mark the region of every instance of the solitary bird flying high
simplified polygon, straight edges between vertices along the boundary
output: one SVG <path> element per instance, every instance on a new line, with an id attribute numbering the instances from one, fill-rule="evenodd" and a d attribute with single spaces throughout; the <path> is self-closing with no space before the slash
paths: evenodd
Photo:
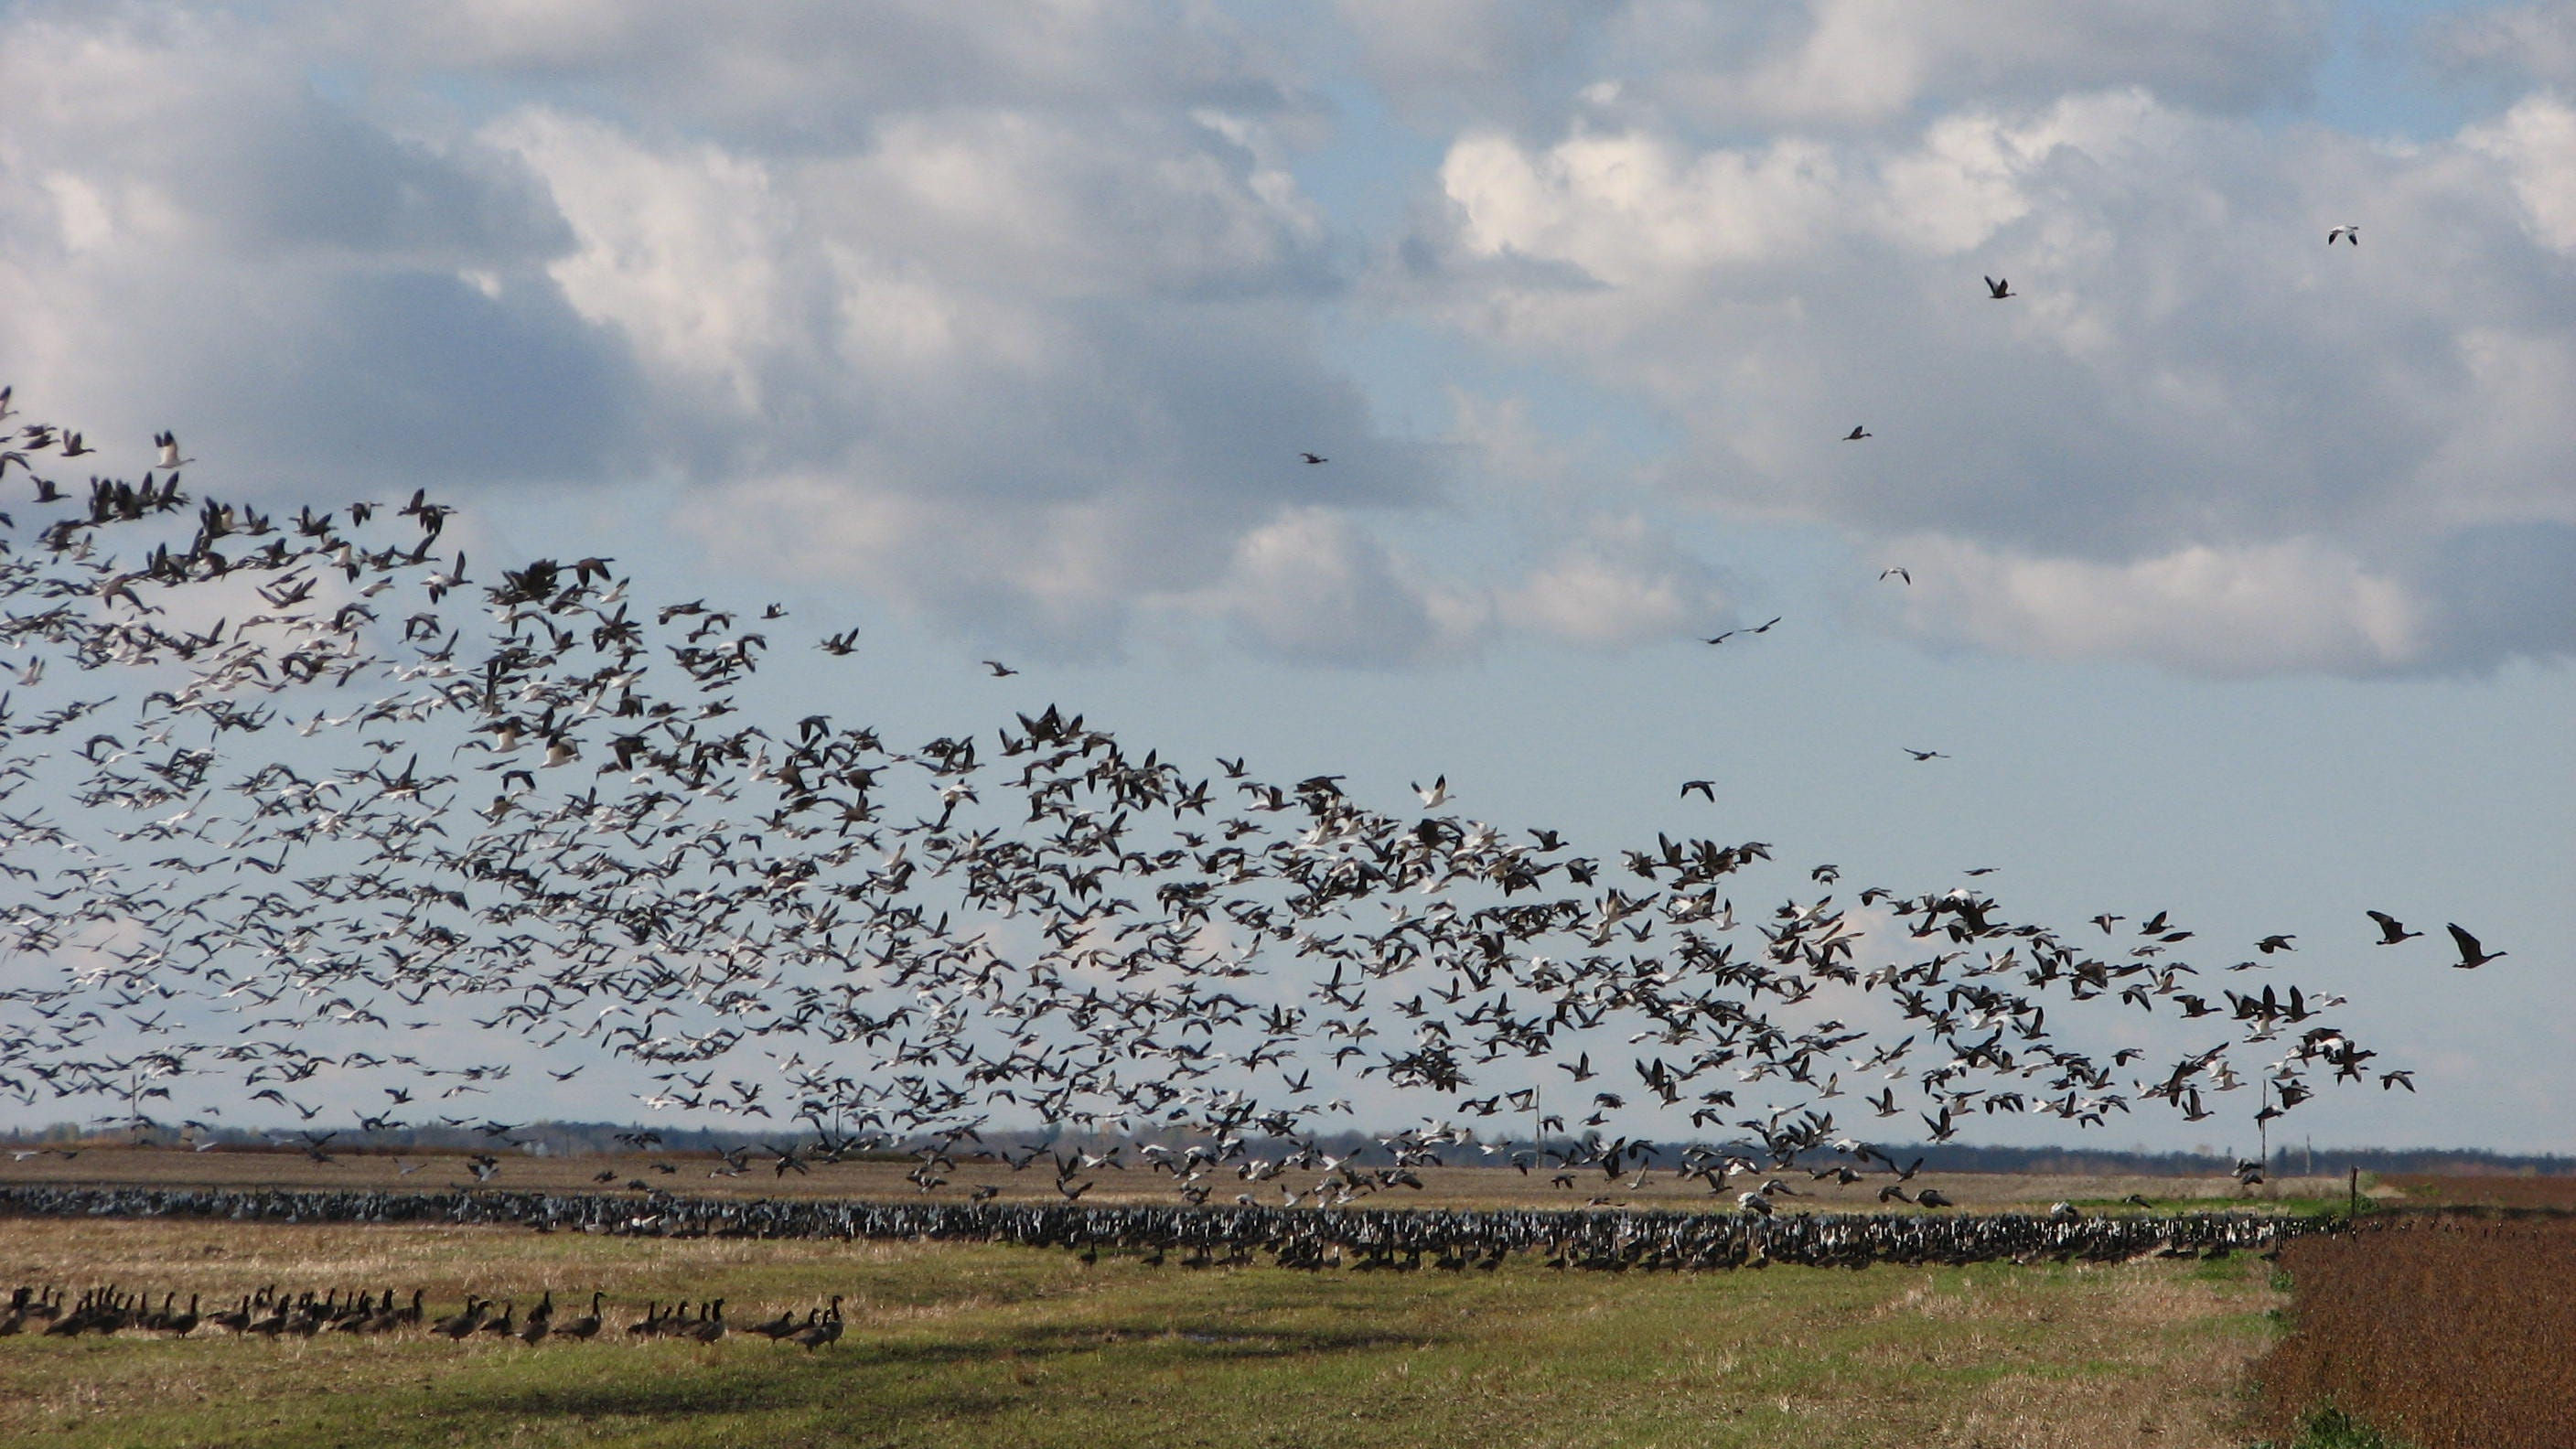
<path id="1" fill-rule="evenodd" d="M 2382 932 L 2382 939 L 2376 944 L 2391 945 L 2423 935 L 2421 931 L 2408 931 L 2401 922 L 2386 913 L 2376 910 L 2370 910 L 2365 913 L 2379 926 Z"/>
<path id="2" fill-rule="evenodd" d="M 2503 951 L 2487 952 L 2483 950 L 2477 938 L 2456 924 L 2450 924 L 2447 928 L 2462 958 L 2453 965 L 2458 969 L 2472 969 L 2509 954 Z"/>

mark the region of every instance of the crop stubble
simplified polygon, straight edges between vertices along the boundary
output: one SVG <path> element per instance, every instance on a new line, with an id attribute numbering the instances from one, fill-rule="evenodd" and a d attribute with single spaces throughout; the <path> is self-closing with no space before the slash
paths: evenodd
<path id="1" fill-rule="evenodd" d="M 2344 1234 L 2297 1239 L 2284 1246 L 2279 1263 L 2292 1280 L 2291 1330 L 2257 1366 L 2264 1428 L 2286 1442 L 2303 1415 L 2328 1404 L 2423 1449 L 2565 1449 L 2576 1444 L 2576 1219 L 2448 1214 L 2410 1217 Z"/>

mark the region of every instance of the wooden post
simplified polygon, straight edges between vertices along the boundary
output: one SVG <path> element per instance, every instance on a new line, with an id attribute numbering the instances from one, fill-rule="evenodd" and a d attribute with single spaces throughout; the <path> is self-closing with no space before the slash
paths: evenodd
<path id="1" fill-rule="evenodd" d="M 2348 1219 L 2357 1220 L 2358 1214 L 2358 1168 L 2356 1164 L 2349 1168 L 2349 1176 Z"/>

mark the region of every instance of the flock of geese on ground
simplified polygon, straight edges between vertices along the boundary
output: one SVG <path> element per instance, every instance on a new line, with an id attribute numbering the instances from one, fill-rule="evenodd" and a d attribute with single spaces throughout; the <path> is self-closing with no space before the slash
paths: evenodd
<path id="1" fill-rule="evenodd" d="M 1614 1273 L 1695 1272 L 1788 1264 L 1859 1269 L 1882 1263 L 2099 1262 L 2273 1251 L 2281 1238 L 2315 1225 L 2273 1216 L 2092 1217 L 2061 1204 L 2046 1216 L 2012 1214 L 1940 1218 L 1822 1215 L 1767 1220 L 1755 1215 L 1539 1212 L 1297 1213 L 1268 1209 L 1082 1208 L 701 1202 L 720 1230 L 761 1237 L 824 1232 L 1063 1248 L 1090 1265 L 1113 1253 L 1148 1268 L 1215 1269 L 1252 1267 L 1264 1253 L 1276 1267 L 1314 1271 L 1491 1273 L 1515 1252 L 1542 1254 L 1548 1269 Z M 273 1339 L 420 1331 L 454 1340 L 515 1339 L 519 1342 L 676 1339 L 712 1344 L 740 1332 L 818 1350 L 844 1334 L 843 1294 L 823 1305 L 737 1326 L 727 1320 L 725 1298 L 667 1305 L 655 1300 L 620 1330 L 605 1325 L 602 1291 L 579 1316 L 558 1319 L 551 1289 L 522 1317 L 515 1301 L 470 1295 L 456 1314 L 432 1317 L 422 1289 L 287 1294 L 272 1286 L 241 1296 L 232 1308 L 206 1312 L 198 1292 L 178 1307 L 178 1289 L 153 1295 L 104 1284 L 67 1299 L 59 1288 L 21 1285 L 0 1315 L 0 1336 L 147 1333 L 182 1339 L 204 1328 Z M 585 1225 L 600 1231 L 644 1231 L 629 1223 Z"/>
<path id="2" fill-rule="evenodd" d="M 1472 1209 L 1344 1209 L 666 1198 L 648 1204 L 585 1193 L 461 1192 L 444 1194 L 0 1187 L 0 1212 L 37 1216 L 318 1224 L 505 1225 L 606 1236 L 972 1243 L 1065 1250 L 1096 1264 L 1103 1252 L 1132 1254 L 1149 1267 L 1249 1266 L 1264 1253 L 1278 1266 L 1313 1269 L 1493 1268 L 1514 1253 L 1540 1255 L 1552 1268 L 1711 1270 L 1789 1264 L 1857 1268 L 1876 1263 L 1953 1265 L 2003 1260 L 2106 1261 L 2267 1248 L 2281 1237 L 2319 1227 L 2313 1220 L 2244 1212 L 2159 1213 L 2135 1197 L 2137 1212 L 2089 1213 L 2062 1202 L 2046 1213 L 1959 1214 L 1699 1212 L 1662 1210 Z"/>
<path id="3" fill-rule="evenodd" d="M 900 681 L 860 673 L 856 629 L 824 635 L 785 680 L 759 668 L 787 631 L 786 610 L 644 600 L 606 557 L 476 569 L 440 541 L 454 510 L 424 496 L 285 515 L 183 492 L 177 439 L 160 435 L 156 470 L 65 488 L 39 468 L 87 449 L 74 432 L 36 423 L 0 433 L 0 473 L 31 484 L 0 516 L 0 1104 L 83 1102 L 137 1135 L 203 1146 L 228 1109 L 290 1121 L 281 1138 L 327 1164 L 334 1143 L 431 1123 L 480 1131 L 497 1178 L 518 1127 L 478 1104 L 524 1072 L 549 1091 L 601 1066 L 649 1107 L 737 1123 L 771 1171 L 889 1146 L 917 1152 L 924 1191 L 991 1128 L 1030 1122 L 1117 1142 L 1190 1204 L 1252 1196 L 1345 1207 L 1450 1154 L 1494 1153 L 1496 1136 L 1577 1141 L 1514 1165 L 1564 1173 L 1678 1171 L 1720 1191 L 1818 1153 L 1897 1173 L 1841 1113 L 1887 1122 L 1877 1140 L 1942 1139 L 1993 1115 L 2043 1114 L 2090 1127 L 2157 1100 L 2197 1121 L 2233 1091 L 2265 1122 L 2311 1097 L 2320 1078 L 2406 1084 L 2328 1017 L 2341 998 L 2297 989 L 2217 990 L 2218 972 L 2269 970 L 2287 935 L 2231 963 L 2193 963 L 2169 914 L 2095 916 L 2098 934 L 2014 919 L 1979 879 L 1844 893 L 1834 865 L 1787 872 L 1787 900 L 1740 914 L 1732 894 L 1771 863 L 1770 843 L 1679 834 L 1609 854 L 1456 814 L 1444 777 L 1402 811 L 1374 809 L 1330 773 L 1272 783 L 1239 758 L 1195 770 L 1055 705 L 904 748 L 838 711 Z M 2084 1048 L 2058 1028 L 2129 1012 L 2193 1022 L 2170 1061 Z M 1316 1147 L 1318 1134 L 1357 1120 L 1360 1088 L 1374 1117 L 1420 1111 L 1366 1173 Z M 1105 1154 L 1036 1154 L 1069 1203 L 1086 1191 Z"/>
<path id="4" fill-rule="evenodd" d="M 21 1285 L 0 1314 L 0 1338 L 24 1334 L 48 1337 L 108 1336 L 126 1332 L 185 1338 L 202 1328 L 228 1331 L 235 1336 L 308 1339 L 324 1334 L 372 1335 L 416 1330 L 458 1341 L 482 1338 L 513 1339 L 531 1347 L 547 1341 L 584 1342 L 622 1331 L 603 1327 L 604 1292 L 593 1292 L 587 1312 L 558 1320 L 550 1290 L 521 1319 L 515 1301 L 501 1302 L 470 1295 L 455 1315 L 427 1317 L 425 1290 L 414 1289 L 406 1302 L 390 1287 L 380 1294 L 362 1291 L 343 1299 L 340 1292 L 283 1294 L 273 1285 L 242 1296 L 230 1310 L 201 1311 L 201 1295 L 192 1293 L 184 1309 L 177 1306 L 177 1291 L 166 1291 L 156 1309 L 147 1294 L 108 1285 L 82 1291 L 67 1304 L 60 1289 Z M 736 1327 L 727 1324 L 722 1297 L 700 1305 L 653 1303 L 621 1332 L 629 1340 L 672 1338 L 712 1345 L 735 1331 L 817 1349 L 839 1341 L 843 1330 L 842 1297 L 836 1294 L 828 1305 Z"/>

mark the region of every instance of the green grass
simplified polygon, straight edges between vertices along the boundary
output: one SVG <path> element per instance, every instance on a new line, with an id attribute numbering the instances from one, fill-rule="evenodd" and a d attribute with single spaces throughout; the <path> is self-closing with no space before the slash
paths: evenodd
<path id="1" fill-rule="evenodd" d="M 2277 1449 L 2410 1449 L 2405 1441 L 2387 1435 L 2354 1419 L 2339 1409 L 2327 1407 L 2313 1412 L 2302 1425 L 2299 1437 Z M 2257 1449 L 2274 1449 L 2265 1444 Z"/>
<path id="2" fill-rule="evenodd" d="M 318 1232 L 300 1248 L 293 1229 L 171 1231 L 168 1242 L 90 1226 L 66 1261 L 110 1261 L 119 1280 L 191 1289 L 214 1232 L 232 1247 L 206 1288 L 262 1281 L 303 1252 L 347 1276 L 283 1276 L 288 1282 L 429 1283 L 433 1313 L 455 1306 L 427 1264 L 529 1301 L 542 1283 L 576 1311 L 594 1285 L 612 1292 L 611 1325 L 622 1327 L 647 1298 L 726 1296 L 736 1324 L 842 1292 L 851 1316 L 846 1339 L 820 1354 L 737 1335 L 723 1343 L 459 1344 L 431 1338 L 0 1340 L 0 1442 L 82 1446 L 568 1445 L 1289 1446 L 1799 1445 L 1803 1449 L 1926 1442 L 2219 1443 L 2239 1367 L 2264 1342 L 2268 1289 L 2244 1261 L 2092 1267 L 1795 1269 L 1688 1276 L 1557 1273 L 1522 1259 L 1491 1275 L 1153 1269 L 1119 1257 L 1088 1267 L 1066 1254 L 994 1247 L 654 1242 L 513 1233 Z"/>

